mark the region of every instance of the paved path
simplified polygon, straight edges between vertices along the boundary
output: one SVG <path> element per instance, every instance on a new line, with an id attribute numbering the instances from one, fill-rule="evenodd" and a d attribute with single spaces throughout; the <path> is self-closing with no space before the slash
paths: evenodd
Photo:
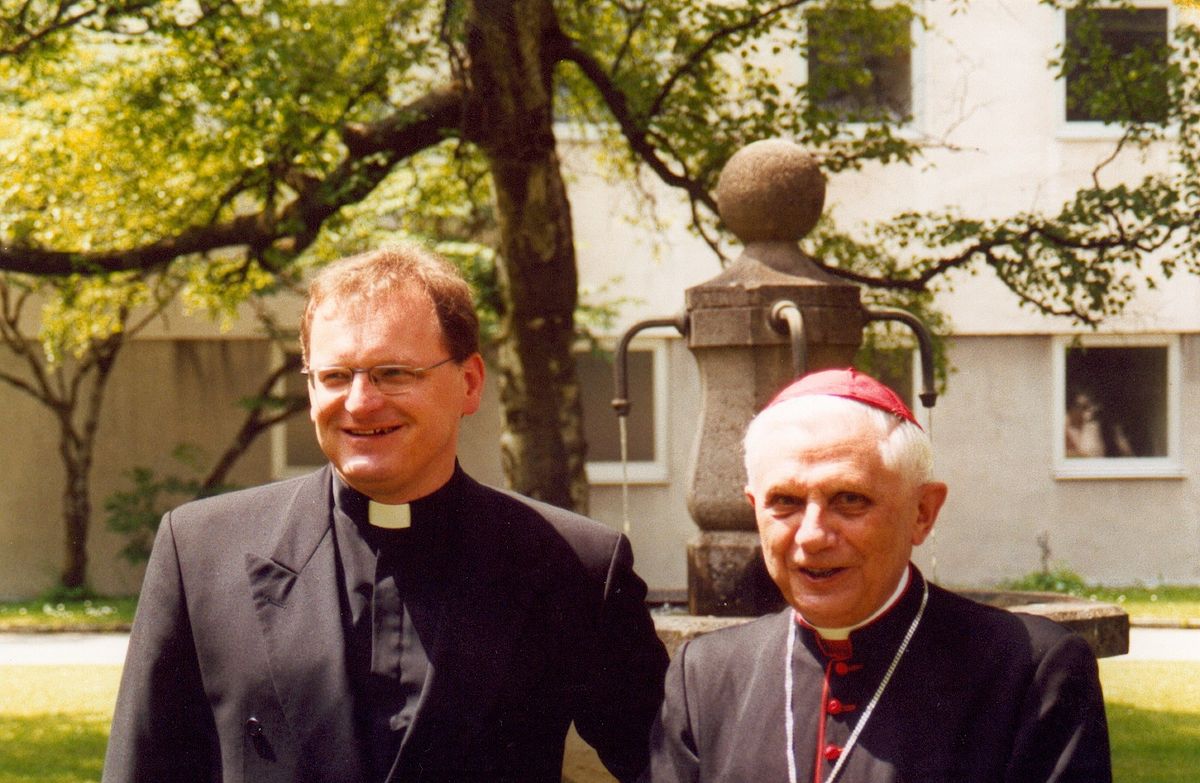
<path id="1" fill-rule="evenodd" d="M 80 664 L 123 664 L 129 634 L 117 633 L 95 634 L 91 633 L 0 633 L 0 665 L 44 664 L 55 665 Z"/>
<path id="2" fill-rule="evenodd" d="M 0 633 L 0 665 L 45 664 L 55 665 L 78 664 L 122 664 L 128 640 L 128 634 L 100 634 L 66 633 L 40 634 Z M 1136 628 L 1131 629 L 1130 654 L 1118 658 L 1122 660 L 1187 660 L 1200 661 L 1200 629 Z"/>

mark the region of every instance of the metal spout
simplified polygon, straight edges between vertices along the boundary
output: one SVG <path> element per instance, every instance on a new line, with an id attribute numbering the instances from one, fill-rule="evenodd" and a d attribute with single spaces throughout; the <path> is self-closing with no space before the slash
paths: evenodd
<path id="1" fill-rule="evenodd" d="M 898 321 L 910 327 L 916 337 L 920 354 L 922 374 L 922 390 L 919 394 L 923 406 L 928 409 L 935 406 L 937 395 L 935 388 L 932 336 L 927 326 L 913 314 L 900 308 L 886 307 L 864 310 L 867 322 L 880 321 Z"/>
<path id="2" fill-rule="evenodd" d="M 613 365 L 615 396 L 611 403 L 618 417 L 624 417 L 628 415 L 631 405 L 628 395 L 627 366 L 627 359 L 629 344 L 638 333 L 646 329 L 658 327 L 674 327 L 683 337 L 688 335 L 688 318 L 686 310 L 670 318 L 650 319 L 638 322 L 627 329 L 620 339 L 615 352 Z"/>
<path id="3" fill-rule="evenodd" d="M 772 305 L 769 316 L 769 323 L 776 332 L 787 334 L 790 338 L 791 354 L 793 369 L 793 376 L 798 377 L 807 371 L 807 347 L 802 310 L 793 302 L 789 300 L 779 300 Z"/>

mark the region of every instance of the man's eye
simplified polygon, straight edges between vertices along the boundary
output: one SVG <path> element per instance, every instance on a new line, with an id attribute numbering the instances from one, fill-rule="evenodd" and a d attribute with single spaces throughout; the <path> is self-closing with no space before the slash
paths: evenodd
<path id="1" fill-rule="evenodd" d="M 317 379 L 322 385 L 332 387 L 347 385 L 351 383 L 353 378 L 353 373 L 347 368 L 327 368 L 317 372 Z"/>
<path id="2" fill-rule="evenodd" d="M 796 496 L 785 494 L 771 496 L 768 500 L 767 505 L 772 511 L 778 513 L 789 513 L 804 505 L 804 500 Z"/>
<path id="3" fill-rule="evenodd" d="M 412 380 L 416 377 L 410 368 L 402 366 L 379 366 L 373 369 L 373 374 L 378 383 L 402 384 Z"/>
<path id="4" fill-rule="evenodd" d="M 859 513 L 864 511 L 872 505 L 872 501 L 866 496 L 858 493 L 850 492 L 844 492 L 838 494 L 835 499 L 835 503 L 838 509 L 843 513 Z"/>

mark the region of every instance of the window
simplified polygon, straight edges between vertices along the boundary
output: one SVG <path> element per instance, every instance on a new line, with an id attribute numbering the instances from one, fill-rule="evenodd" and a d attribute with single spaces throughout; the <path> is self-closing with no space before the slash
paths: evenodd
<path id="1" fill-rule="evenodd" d="M 1073 340 L 1062 339 L 1056 342 L 1056 432 L 1061 433 L 1055 452 L 1059 477 L 1162 477 L 1179 475 L 1177 438 L 1178 424 L 1176 389 L 1178 358 L 1177 342 L 1169 338 L 1092 337 Z"/>
<path id="2" fill-rule="evenodd" d="M 284 423 L 273 428 L 271 433 L 272 443 L 273 472 L 276 478 L 281 478 L 305 474 L 323 465 L 328 461 L 317 442 L 312 422 L 307 414 L 299 413 L 287 418 Z M 306 376 L 296 372 L 287 374 L 283 380 L 281 394 L 307 396 L 307 385 Z"/>
<path id="3" fill-rule="evenodd" d="M 626 374 L 631 405 L 625 428 L 628 458 L 627 469 L 623 469 L 621 461 L 621 437 L 618 419 L 611 404 L 615 396 L 612 353 L 587 351 L 576 355 L 576 366 L 584 415 L 584 433 L 588 448 L 588 481 L 593 484 L 621 483 L 626 472 L 630 483 L 653 483 L 667 480 L 666 447 L 666 343 L 661 340 L 634 340 L 629 351 Z"/>
<path id="4" fill-rule="evenodd" d="M 1068 122 L 1130 122 L 1163 123 L 1167 118 L 1168 92 L 1165 68 L 1169 59 L 1168 33 L 1169 21 L 1167 7 L 1151 8 L 1073 9 L 1066 12 L 1063 69 L 1066 76 L 1065 116 Z"/>
<path id="5" fill-rule="evenodd" d="M 912 11 L 906 7 L 873 8 L 857 3 L 831 2 L 824 8 L 807 12 L 807 31 L 808 93 L 812 105 L 844 122 L 868 122 L 886 119 L 903 121 L 912 115 Z"/>

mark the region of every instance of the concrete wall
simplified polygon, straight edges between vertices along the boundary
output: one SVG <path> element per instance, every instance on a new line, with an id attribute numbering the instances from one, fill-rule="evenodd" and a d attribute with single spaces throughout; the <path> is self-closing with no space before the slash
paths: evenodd
<path id="1" fill-rule="evenodd" d="M 1181 387 L 1182 477 L 1129 479 L 1056 479 L 1052 456 L 1055 439 L 1063 437 L 1049 414 L 1057 402 L 1051 373 L 1052 347 L 1050 336 L 961 337 L 954 339 L 949 357 L 957 369 L 931 415 L 937 472 L 950 485 L 950 493 L 934 539 L 923 547 L 918 561 L 929 570 L 936 556 L 938 577 L 945 583 L 973 587 L 1035 571 L 1042 565 L 1037 538 L 1044 531 L 1049 537 L 1052 563 L 1067 566 L 1093 581 L 1117 584 L 1140 582 L 1197 583 L 1200 579 L 1200 448 L 1196 435 L 1200 429 L 1200 336 L 1184 335 L 1179 339 L 1184 377 Z"/>
<path id="2" fill-rule="evenodd" d="M 216 339 L 177 341 L 141 340 L 128 345 L 119 357 L 110 384 L 100 427 L 92 481 L 93 518 L 89 544 L 90 580 L 94 589 L 107 594 L 132 594 L 140 586 L 141 572 L 116 555 L 125 542 L 104 525 L 103 501 L 110 493 L 132 486 L 124 474 L 135 466 L 149 466 L 165 473 L 185 474 L 168 456 L 177 443 L 191 443 L 203 448 L 211 460 L 225 447 L 240 424 L 241 412 L 235 402 L 253 391 L 270 359 L 265 341 Z M 56 422 L 46 409 L 7 386 L 0 387 L 0 410 L 4 410 L 0 473 L 6 477 L 0 488 L 0 600 L 34 596 L 55 585 L 62 566 L 63 537 L 62 510 L 63 473 L 57 454 Z M 240 462 L 232 480 L 246 486 L 270 479 L 269 445 L 264 437 Z M 8 367 L 15 367 L 13 356 L 5 352 L 0 359 Z"/>

